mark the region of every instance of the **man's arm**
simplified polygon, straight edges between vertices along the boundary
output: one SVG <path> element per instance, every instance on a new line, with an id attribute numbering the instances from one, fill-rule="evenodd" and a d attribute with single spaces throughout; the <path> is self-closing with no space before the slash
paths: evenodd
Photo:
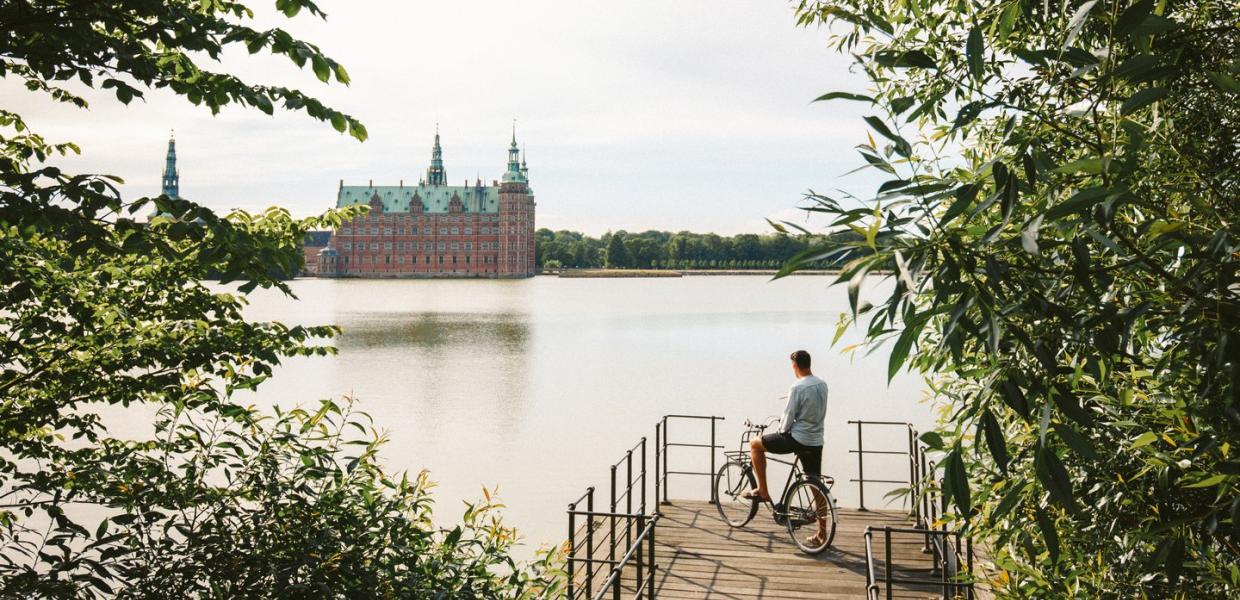
<path id="1" fill-rule="evenodd" d="M 789 433 L 802 400 L 801 399 L 800 389 L 794 386 L 789 392 L 788 399 L 781 422 L 780 429 L 780 433 Z"/>

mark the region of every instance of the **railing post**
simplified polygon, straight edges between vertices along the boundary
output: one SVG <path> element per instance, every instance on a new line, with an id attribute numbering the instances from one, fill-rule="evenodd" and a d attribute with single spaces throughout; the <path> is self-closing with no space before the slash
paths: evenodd
<path id="1" fill-rule="evenodd" d="M 648 582 L 647 588 L 648 600 L 655 600 L 656 595 L 655 586 L 657 565 L 656 558 L 656 552 L 655 535 L 657 528 L 657 522 L 658 516 L 656 515 L 655 520 L 652 524 L 648 538 L 648 544 L 649 568 L 647 572 Z"/>
<path id="2" fill-rule="evenodd" d="M 571 600 L 575 597 L 574 586 L 575 530 L 575 519 L 576 503 L 569 504 L 568 517 L 568 541 L 567 572 L 567 598 Z"/>
<path id="3" fill-rule="evenodd" d="M 671 481 L 667 478 L 668 464 L 668 440 L 670 436 L 668 429 L 668 420 L 666 415 L 662 418 L 663 430 L 663 471 L 662 475 L 663 479 L 663 504 L 669 504 L 668 499 L 669 495 L 668 488 Z"/>
<path id="4" fill-rule="evenodd" d="M 884 527 L 885 541 L 884 572 L 886 595 L 887 600 L 892 600 L 893 596 L 892 577 L 892 559 L 891 526 Z"/>
<path id="5" fill-rule="evenodd" d="M 616 519 L 615 515 L 616 509 L 616 465 L 610 466 L 610 495 L 609 510 L 610 514 L 609 519 L 610 529 L 609 538 L 609 552 L 608 557 L 614 566 L 615 554 L 616 532 Z"/>
<path id="6" fill-rule="evenodd" d="M 646 457 L 647 453 L 646 446 L 646 437 L 642 437 L 640 442 L 641 450 L 641 488 L 640 511 L 642 514 L 646 514 L 646 501 L 647 489 L 646 485 L 647 469 Z"/>
<path id="7" fill-rule="evenodd" d="M 662 423 L 656 421 L 655 438 L 654 489 L 654 502 L 656 514 L 660 514 L 659 509 L 661 499 L 660 495 L 661 483 L 661 461 L 662 449 L 661 445 L 662 429 Z"/>
<path id="8" fill-rule="evenodd" d="M 626 488 L 625 495 L 626 509 L 625 511 L 626 515 L 632 515 L 632 493 L 633 489 L 632 470 L 632 450 L 630 449 L 626 454 L 625 463 L 626 461 Z M 632 524 L 630 521 L 625 530 L 626 552 L 631 545 L 632 531 Z"/>
<path id="9" fill-rule="evenodd" d="M 636 574 L 634 582 L 634 589 L 640 590 L 644 580 L 643 547 L 639 537 L 639 542 L 637 546 L 636 561 Z M 638 530 L 640 536 L 645 530 L 645 514 L 637 515 Z M 640 591 L 639 591 L 636 597 L 640 598 Z"/>
<path id="10" fill-rule="evenodd" d="M 708 483 L 708 493 L 709 503 L 717 505 L 717 501 L 714 497 L 714 478 L 716 470 L 715 468 L 716 434 L 716 419 L 712 416 L 710 420 L 710 446 L 709 450 L 710 456 L 710 469 L 707 477 Z"/>
<path id="11" fill-rule="evenodd" d="M 864 502 L 864 488 L 865 482 L 864 478 L 863 461 L 864 452 L 863 449 L 863 437 L 862 433 L 863 421 L 856 421 L 857 427 L 857 443 L 858 465 L 858 482 L 860 511 L 867 511 Z"/>
<path id="12" fill-rule="evenodd" d="M 593 535 L 594 525 L 594 494 L 595 488 L 591 485 L 587 490 L 587 555 L 586 564 L 587 568 L 586 579 L 586 597 L 593 599 L 594 553 Z"/>
<path id="13" fill-rule="evenodd" d="M 912 496 L 910 502 L 910 514 L 913 518 L 914 523 L 917 524 L 919 516 L 915 461 L 915 446 L 916 432 L 910 423 L 907 430 L 908 444 L 909 489 Z"/>

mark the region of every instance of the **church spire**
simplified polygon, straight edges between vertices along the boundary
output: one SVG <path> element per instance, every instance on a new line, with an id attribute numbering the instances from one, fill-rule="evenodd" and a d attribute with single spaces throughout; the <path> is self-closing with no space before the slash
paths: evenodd
<path id="1" fill-rule="evenodd" d="M 432 157 L 431 164 L 427 172 L 427 183 L 430 185 L 446 185 L 447 180 L 442 158 L 442 149 L 440 143 L 439 125 L 436 122 L 436 130 L 432 152 Z"/>
<path id="2" fill-rule="evenodd" d="M 173 130 L 168 143 L 166 158 L 166 162 L 162 177 L 162 195 L 172 198 L 179 198 L 179 171 L 177 167 L 176 160 L 175 135 Z"/>
<path id="3" fill-rule="evenodd" d="M 522 171 L 520 157 L 520 149 L 516 140 L 515 130 L 516 122 L 514 118 L 512 140 L 508 152 L 508 159 L 507 170 L 504 175 L 502 180 L 505 182 L 525 182 L 525 177 Z"/>

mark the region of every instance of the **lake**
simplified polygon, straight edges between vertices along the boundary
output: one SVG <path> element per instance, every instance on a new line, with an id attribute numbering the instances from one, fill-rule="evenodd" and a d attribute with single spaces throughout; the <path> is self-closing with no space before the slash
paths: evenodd
<path id="1" fill-rule="evenodd" d="M 290 283 L 299 301 L 266 290 L 251 295 L 250 318 L 298 324 L 337 324 L 343 328 L 337 357 L 290 360 L 256 393 L 261 402 L 291 406 L 329 396 L 353 395 L 392 438 L 383 455 L 392 470 L 431 471 L 439 522 L 448 523 L 460 515 L 463 499 L 479 498 L 483 486 L 498 486 L 508 524 L 518 527 L 527 545 L 522 552 L 566 537 L 565 506 L 591 485 L 604 486 L 610 465 L 642 436 L 653 438 L 654 422 L 667 413 L 723 415 L 719 440 L 735 446 L 744 419 L 778 415 L 792 378 L 788 354 L 802 348 L 814 355 L 813 371 L 830 385 L 823 472 L 837 476 L 840 504 L 856 506 L 855 486 L 845 480 L 856 476 L 855 430 L 844 422 L 850 419 L 909 421 L 922 428 L 934 420 L 919 376 L 903 374 L 887 385 L 887 353 L 844 355 L 840 349 L 859 340 L 854 331 L 831 348 L 838 316 L 849 308 L 844 287 L 829 287 L 831 277 L 801 276 L 772 282 L 761 276 L 705 276 L 674 279 L 568 279 L 541 277 L 525 280 L 297 280 Z M 867 476 L 897 479 L 906 473 L 902 457 L 876 457 L 867 461 Z M 708 487 L 704 478 L 672 478 L 673 497 L 704 497 Z M 894 430 L 883 439 L 867 434 L 866 443 L 903 450 L 903 432 Z M 881 505 L 882 490 L 867 490 L 867 506 Z M 674 463 L 674 468 L 705 469 L 702 464 Z M 876 294 L 890 285 L 872 278 Z"/>

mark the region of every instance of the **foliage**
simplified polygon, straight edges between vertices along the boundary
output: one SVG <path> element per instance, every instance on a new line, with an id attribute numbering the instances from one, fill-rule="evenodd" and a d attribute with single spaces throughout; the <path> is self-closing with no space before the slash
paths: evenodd
<path id="1" fill-rule="evenodd" d="M 625 268 L 633 266 L 633 259 L 625 242 L 625 234 L 622 232 L 618 232 L 610 236 L 606 246 L 606 254 L 605 258 L 606 266 L 610 268 Z"/>
<path id="2" fill-rule="evenodd" d="M 787 260 L 825 240 L 810 235 L 792 236 L 785 231 L 767 235 L 741 234 L 729 237 L 710 233 L 651 231 L 632 233 L 621 230 L 595 239 L 577 232 L 539 229 L 535 237 L 536 257 L 539 267 L 547 267 L 547 261 L 557 261 L 562 266 L 572 268 L 597 268 L 613 265 L 607 259 L 613 248 L 619 254 L 621 243 L 629 258 L 627 265 L 635 268 L 702 269 L 716 268 L 737 269 L 775 269 Z M 839 243 L 856 236 L 851 231 L 834 236 L 833 243 Z"/>
<path id="3" fill-rule="evenodd" d="M 289 291 L 280 278 L 302 267 L 301 241 L 312 228 L 334 228 L 357 214 L 352 208 L 298 221 L 280 209 L 222 216 L 182 198 L 122 199 L 111 176 L 71 175 L 47 164 L 55 155 L 78 151 L 71 143 L 50 143 L 27 128 L 20 115 L 0 110 L 0 349 L 0 598 L 177 597 L 537 597 L 555 594 L 558 581 L 551 554 L 532 566 L 511 561 L 512 532 L 491 519 L 498 506 L 489 499 L 467 511 L 463 524 L 445 532 L 431 525 L 426 481 L 385 476 L 375 454 L 382 441 L 357 415 L 326 401 L 313 413 L 294 411 L 268 416 L 235 400 L 236 391 L 255 389 L 285 357 L 326 355 L 334 350 L 321 343 L 338 331 L 332 327 L 296 327 L 244 319 L 245 295 L 259 286 Z M 217 58 L 230 45 L 287 56 L 296 66 L 309 65 L 321 80 L 348 81 L 343 69 L 312 46 L 279 30 L 257 31 L 245 26 L 251 12 L 242 3 L 135 0 L 121 3 L 28 1 L 0 3 L 0 74 L 21 80 L 33 92 L 85 108 L 86 100 L 65 86 L 109 88 L 124 103 L 152 88 L 165 88 L 213 111 L 231 103 L 270 111 L 276 102 L 364 139 L 361 124 L 296 90 L 244 83 L 230 74 L 205 71 L 194 61 Z M 284 14 L 322 13 L 309 1 L 277 0 Z M 152 211 L 156 216 L 141 224 L 133 215 Z M 218 278 L 232 287 L 203 283 L 209 274 Z"/>
<path id="4" fill-rule="evenodd" d="M 907 363 L 936 377 L 933 389 L 944 404 L 943 429 L 926 440 L 943 440 L 943 486 L 956 512 L 951 518 L 986 540 L 1000 574 L 992 583 L 1001 597 L 1078 598 L 1233 598 L 1240 589 L 1240 412 L 1240 197 L 1238 17 L 1236 3 L 1210 0 L 945 1 L 941 0 L 804 0 L 797 9 L 801 24 L 829 23 L 833 47 L 851 53 L 873 86 L 867 93 L 831 92 L 819 99 L 867 102 L 876 112 L 865 119 L 875 134 L 858 148 L 867 166 L 888 176 L 873 198 L 860 203 L 811 194 L 809 207 L 863 237 L 851 246 L 873 252 L 850 261 L 838 281 L 847 282 L 854 316 L 874 343 L 891 342 L 891 374 Z M 891 269 L 894 289 L 871 305 L 860 293 L 867 271 Z M 787 265 L 790 272 L 809 259 L 832 259 L 841 249 L 825 247 Z"/>

